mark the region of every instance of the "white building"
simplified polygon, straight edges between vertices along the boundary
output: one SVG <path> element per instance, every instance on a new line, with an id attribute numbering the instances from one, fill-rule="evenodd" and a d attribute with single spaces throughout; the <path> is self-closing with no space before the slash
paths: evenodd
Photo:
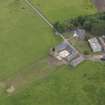
<path id="1" fill-rule="evenodd" d="M 59 45 L 55 47 L 54 56 L 59 60 L 65 60 L 69 62 L 70 61 L 77 56 L 77 51 L 72 47 L 65 42 L 64 42 Z"/>
<path id="2" fill-rule="evenodd" d="M 102 48 L 97 38 L 95 37 L 88 40 L 88 41 L 93 51 L 94 52 L 98 52 L 102 51 Z"/>
<path id="3" fill-rule="evenodd" d="M 59 52 L 57 58 L 58 60 L 62 60 L 62 59 L 67 57 L 67 55 L 68 57 L 70 53 L 66 50 L 62 50 L 64 51 Z"/>

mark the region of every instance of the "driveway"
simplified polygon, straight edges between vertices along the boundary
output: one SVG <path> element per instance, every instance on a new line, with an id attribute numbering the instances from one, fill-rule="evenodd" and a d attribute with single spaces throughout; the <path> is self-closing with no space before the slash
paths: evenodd
<path id="1" fill-rule="evenodd" d="M 86 60 L 95 61 L 101 61 L 101 59 L 104 55 L 105 57 L 105 54 L 98 54 L 96 55 L 89 55 L 85 56 L 86 58 Z"/>

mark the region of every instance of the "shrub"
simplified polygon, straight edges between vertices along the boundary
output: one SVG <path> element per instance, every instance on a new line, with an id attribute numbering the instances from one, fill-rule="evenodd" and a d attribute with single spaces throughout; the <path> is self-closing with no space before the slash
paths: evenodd
<path id="1" fill-rule="evenodd" d="M 89 55 L 90 54 L 88 50 L 86 50 L 82 53 L 84 53 L 84 55 Z"/>

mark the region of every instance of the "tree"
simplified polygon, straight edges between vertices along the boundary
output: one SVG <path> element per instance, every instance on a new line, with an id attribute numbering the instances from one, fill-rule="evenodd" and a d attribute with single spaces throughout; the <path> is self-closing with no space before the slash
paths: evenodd
<path id="1" fill-rule="evenodd" d="M 58 22 L 57 21 L 54 25 L 54 27 L 58 32 L 63 33 L 65 32 L 65 26 L 62 24 Z"/>
<path id="2" fill-rule="evenodd" d="M 91 34 L 92 32 L 92 34 L 97 36 L 101 36 L 105 34 L 105 21 L 100 21 L 102 22 L 92 24 Z"/>
<path id="3" fill-rule="evenodd" d="M 91 53 L 87 50 L 86 49 L 83 53 L 85 54 L 83 55 L 89 55 Z"/>
<path id="4" fill-rule="evenodd" d="M 90 21 L 86 21 L 83 23 L 83 27 L 86 31 L 90 32 L 92 27 L 92 23 Z"/>
<path id="5" fill-rule="evenodd" d="M 98 15 L 98 19 L 103 20 L 105 20 L 105 12 L 100 13 Z"/>
<path id="6" fill-rule="evenodd" d="M 78 27 L 80 23 L 79 22 L 77 18 L 73 18 L 72 20 L 71 18 L 70 25 L 71 23 L 74 27 Z"/>
<path id="7" fill-rule="evenodd" d="M 85 16 L 80 16 L 78 17 L 77 18 L 78 24 L 79 26 L 83 26 L 83 25 L 86 20 L 85 21 Z"/>

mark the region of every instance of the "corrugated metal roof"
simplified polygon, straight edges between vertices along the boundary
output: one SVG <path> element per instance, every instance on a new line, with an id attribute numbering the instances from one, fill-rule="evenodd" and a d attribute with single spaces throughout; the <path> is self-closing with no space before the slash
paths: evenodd
<path id="1" fill-rule="evenodd" d="M 55 48 L 58 50 L 63 50 L 68 46 L 67 43 L 64 42 L 62 43 Z"/>
<path id="2" fill-rule="evenodd" d="M 76 66 L 78 65 L 86 59 L 81 55 L 80 56 L 73 60 L 72 59 L 71 65 L 75 67 Z"/>
<path id="3" fill-rule="evenodd" d="M 95 37 L 88 40 L 88 41 L 93 51 L 94 52 L 98 52 L 102 50 L 102 48 L 97 38 Z"/>

